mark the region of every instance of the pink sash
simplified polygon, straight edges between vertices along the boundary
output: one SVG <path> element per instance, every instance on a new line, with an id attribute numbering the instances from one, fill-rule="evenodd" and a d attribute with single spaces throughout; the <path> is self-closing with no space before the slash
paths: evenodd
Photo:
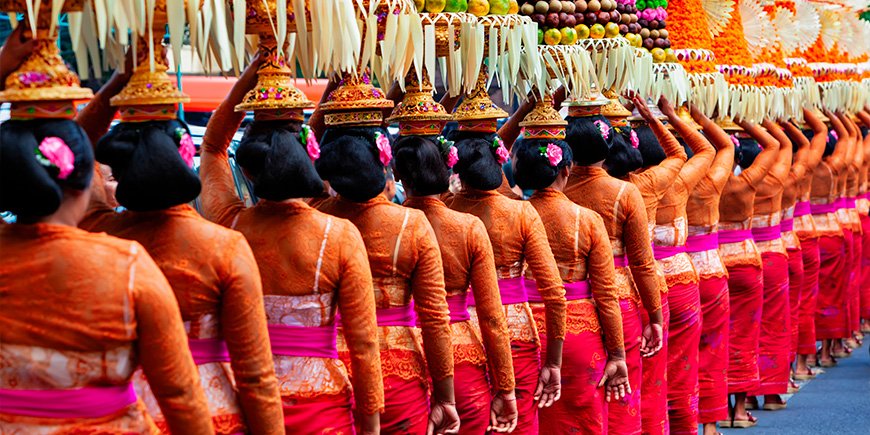
<path id="1" fill-rule="evenodd" d="M 775 240 L 781 238 L 781 227 L 778 225 L 774 226 L 762 227 L 753 227 L 751 231 L 753 238 L 756 242 L 761 242 Z"/>
<path id="2" fill-rule="evenodd" d="M 829 203 L 827 204 L 811 204 L 811 213 L 814 215 L 821 215 L 830 213 L 834 213 L 837 209 L 836 203 Z"/>
<path id="3" fill-rule="evenodd" d="M 844 208 L 851 209 L 852 209 L 856 208 L 856 204 L 857 198 L 855 197 L 848 197 L 843 200 L 844 202 Z"/>
<path id="4" fill-rule="evenodd" d="M 795 219 L 791 218 L 790 219 L 786 219 L 781 221 L 780 228 L 781 228 L 781 232 L 785 233 L 788 232 L 792 232 L 794 228 L 794 220 Z"/>
<path id="5" fill-rule="evenodd" d="M 834 203 L 835 210 L 843 209 L 847 208 L 846 205 L 846 198 L 841 197 L 837 199 L 836 199 Z"/>
<path id="6" fill-rule="evenodd" d="M 725 230 L 719 232 L 718 240 L 720 245 L 723 244 L 736 243 L 741 242 L 746 240 L 750 240 L 753 238 L 753 234 L 752 230 L 746 229 L 742 229 L 738 230 Z"/>
<path id="7" fill-rule="evenodd" d="M 568 283 L 564 283 L 564 287 L 566 292 L 565 296 L 567 301 L 579 300 L 592 298 L 591 289 L 588 280 L 584 280 Z M 530 303 L 543 303 L 544 301 L 537 290 L 536 283 L 537 282 L 529 280 L 526 284 L 529 290 L 528 298 Z"/>
<path id="8" fill-rule="evenodd" d="M 225 341 L 217 338 L 211 338 L 207 339 L 188 339 L 189 347 L 195 363 L 197 365 L 220 362 L 229 362 L 231 359 Z"/>
<path id="9" fill-rule="evenodd" d="M 450 314 L 450 323 L 456 323 L 470 320 L 471 318 L 467 308 L 468 308 L 468 297 L 464 294 L 450 295 L 446 298 Z"/>
<path id="10" fill-rule="evenodd" d="M 812 214 L 812 209 L 810 203 L 807 201 L 803 201 L 795 204 L 794 217 L 800 217 Z"/>
<path id="11" fill-rule="evenodd" d="M 715 232 L 714 233 L 690 236 L 687 239 L 685 247 L 685 251 L 690 253 L 701 252 L 718 249 L 719 241 L 719 233 Z"/>
<path id="12" fill-rule="evenodd" d="M 416 327 L 416 317 L 414 312 L 413 303 L 409 303 L 408 305 L 388 308 L 376 308 L 377 326 L 397 326 Z"/>
<path id="13" fill-rule="evenodd" d="M 654 259 L 659 260 L 672 257 L 680 253 L 685 252 L 686 246 L 663 246 L 653 245 L 654 253 Z"/>
<path id="14" fill-rule="evenodd" d="M 335 325 L 312 327 L 274 324 L 268 324 L 268 331 L 273 355 L 305 357 L 330 358 L 334 359 L 338 357 L 336 344 L 337 330 Z"/>
<path id="15" fill-rule="evenodd" d="M 626 254 L 621 256 L 614 256 L 614 264 L 615 268 L 621 268 L 629 266 L 629 262 Z"/>
<path id="16" fill-rule="evenodd" d="M 135 403 L 137 399 L 132 383 L 122 385 L 95 387 L 61 390 L 34 390 L 0 389 L 0 413 L 32 417 L 68 419 L 83 418 L 98 418 L 115 413 Z"/>
<path id="17" fill-rule="evenodd" d="M 513 278 L 498 279 L 498 284 L 502 302 L 502 305 L 508 305 L 526 303 L 528 299 L 526 288 L 526 283 L 524 277 L 517 277 Z M 467 293 L 467 306 L 475 306 L 475 303 L 472 290 Z"/>

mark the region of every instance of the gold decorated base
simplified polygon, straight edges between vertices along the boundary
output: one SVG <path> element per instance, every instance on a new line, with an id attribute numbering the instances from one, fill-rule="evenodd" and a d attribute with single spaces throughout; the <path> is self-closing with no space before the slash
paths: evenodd
<path id="1" fill-rule="evenodd" d="M 55 40 L 40 34 L 34 50 L 16 71 L 10 74 L 5 81 L 5 90 L 0 93 L 0 102 L 14 102 L 60 100 L 87 100 L 93 98 L 93 92 L 89 89 L 80 87 L 80 82 L 76 74 L 69 70 L 61 57 Z"/>
<path id="2" fill-rule="evenodd" d="M 461 104 L 455 109 L 454 118 L 457 122 L 480 120 L 498 119 L 507 117 L 508 113 L 503 110 L 493 103 L 488 93 L 486 68 L 481 68 L 478 77 L 475 87 L 465 97 Z"/>
<path id="3" fill-rule="evenodd" d="M 714 122 L 721 128 L 726 131 L 731 132 L 739 132 L 743 131 L 742 127 L 733 122 L 733 120 L 729 118 L 723 119 L 718 119 Z"/>
<path id="4" fill-rule="evenodd" d="M 396 122 L 400 123 L 400 131 L 406 130 L 401 128 L 402 123 L 411 122 L 417 124 L 422 123 L 428 125 L 444 124 L 454 118 L 440 103 L 435 101 L 432 95 L 433 89 L 426 71 L 423 67 L 422 84 L 418 81 L 415 69 L 413 66 L 406 76 L 405 83 L 406 92 L 401 102 L 395 108 L 387 121 L 391 123 Z"/>
<path id="5" fill-rule="evenodd" d="M 277 44 L 274 38 L 261 35 L 259 47 L 263 62 L 258 68 L 258 79 L 256 87 L 247 93 L 241 103 L 234 108 L 236 112 L 248 111 L 259 111 L 263 110 L 276 111 L 298 110 L 314 107 L 314 103 L 310 101 L 304 93 L 293 85 L 294 76 L 292 71 L 286 63 L 285 58 L 277 51 Z"/>

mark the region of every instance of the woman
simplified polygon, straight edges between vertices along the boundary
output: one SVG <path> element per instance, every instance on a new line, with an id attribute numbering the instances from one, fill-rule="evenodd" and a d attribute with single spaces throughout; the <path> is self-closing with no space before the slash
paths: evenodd
<path id="1" fill-rule="evenodd" d="M 860 281 L 861 287 L 860 303 L 861 307 L 861 332 L 866 336 L 870 331 L 870 213 L 870 197 L 868 197 L 868 172 L 870 172 L 870 135 L 866 134 L 870 126 L 870 114 L 865 110 L 856 113 L 862 125 L 861 129 L 862 135 L 863 166 L 860 176 L 860 188 L 857 206 L 863 230 L 862 265 Z"/>
<path id="2" fill-rule="evenodd" d="M 0 426 L 6 432 L 29 433 L 160 433 L 142 401 L 138 399 L 132 384 L 133 374 L 141 364 L 170 431 L 178 433 L 214 434 L 209 411 L 187 344 L 179 310 L 172 291 L 156 264 L 141 245 L 102 234 L 91 234 L 76 227 L 88 209 L 94 166 L 93 152 L 85 132 L 70 119 L 9 120 L 0 125 L 0 182 L 5 192 L 0 198 L 0 208 L 17 214 L 17 223 L 0 225 L 0 242 L 6 255 L 0 256 L 0 337 L 3 365 L 0 371 Z M 13 106 L 13 114 L 25 114 Z M 71 113 L 73 106 L 71 101 L 66 103 Z"/>
<path id="3" fill-rule="evenodd" d="M 382 102 L 380 91 L 374 92 L 366 77 L 347 77 L 329 97 L 328 103 L 340 102 L 348 112 L 331 113 L 326 103 L 322 106 L 328 127 L 324 133 L 321 154 L 316 163 L 318 173 L 338 195 L 321 203 L 319 209 L 328 214 L 350 220 L 359 230 L 364 241 L 374 283 L 373 288 L 377 312 L 378 338 L 385 393 L 385 409 L 381 416 L 381 432 L 386 433 L 424 433 L 429 425 L 439 433 L 454 431 L 460 427 L 454 397 L 452 344 L 442 262 L 437 240 L 431 226 L 422 212 L 389 202 L 382 194 L 386 183 L 385 170 L 391 159 L 391 145 L 381 125 L 380 110 L 373 111 L 369 108 Z M 375 95 L 371 100 L 346 100 L 346 89 L 367 88 L 366 95 Z M 361 113 L 377 113 L 374 118 L 367 121 L 346 121 Z M 427 367 L 433 383 L 430 409 L 426 371 Z"/>
<path id="4" fill-rule="evenodd" d="M 200 181 L 192 169 L 194 147 L 186 125 L 174 119 L 158 118 L 143 120 L 139 107 L 123 110 L 122 120 L 97 142 L 96 154 L 99 161 L 109 165 L 118 182 L 116 198 L 127 211 L 117 213 L 106 196 L 101 173 L 96 171 L 90 208 L 80 227 L 93 232 L 103 232 L 141 243 L 153 257 L 172 285 L 188 334 L 188 340 L 209 405 L 216 434 L 232 434 L 248 430 L 258 433 L 280 433 L 282 429 L 277 384 L 269 351 L 260 279 L 251 250 L 242 235 L 209 222 L 203 218 L 189 205 L 200 193 Z M 125 79 L 117 74 L 76 119 L 95 139 L 106 130 L 117 110 L 108 103 Z M 168 430 L 145 378 L 138 373 L 135 385 L 161 430 Z M 136 122 L 128 121 L 127 116 L 135 116 Z M 140 65 L 147 65 L 147 59 L 140 59 Z"/>
<path id="5" fill-rule="evenodd" d="M 715 150 L 703 136 L 679 118 L 670 106 L 665 106 L 663 112 L 668 118 L 670 124 L 687 143 L 693 154 L 681 169 L 672 186 L 660 200 L 656 213 L 656 226 L 653 230 L 653 246 L 655 258 L 662 266 L 668 288 L 667 300 L 670 312 L 669 332 L 666 337 L 667 347 L 667 397 L 670 432 L 676 434 L 697 433 L 698 420 L 698 351 L 701 332 L 700 303 L 700 293 L 698 285 L 698 276 L 685 249 L 686 239 L 688 235 L 686 209 L 690 194 L 707 172 L 715 155 Z M 676 141 L 672 136 L 668 140 Z"/>
<path id="6" fill-rule="evenodd" d="M 815 310 L 819 287 L 819 239 L 810 206 L 810 191 L 815 170 L 821 161 L 827 140 L 828 131 L 824 124 L 809 110 L 804 109 L 804 120 L 811 130 L 803 132 L 804 137 L 810 137 L 810 143 L 806 166 L 808 170 L 803 177 L 797 180 L 798 200 L 794 209 L 794 229 L 801 246 L 803 274 L 800 291 L 800 299 L 797 306 L 798 318 L 797 356 L 793 376 L 795 380 L 808 380 L 815 376 L 808 366 L 808 358 L 815 357 L 816 347 Z M 798 141 L 793 130 L 786 126 L 793 141 Z"/>
<path id="7" fill-rule="evenodd" d="M 698 359 L 698 381 L 699 385 L 698 404 L 698 421 L 703 425 L 704 435 L 717 435 L 716 421 L 728 419 L 728 404 L 727 383 L 730 303 L 729 305 L 727 272 L 718 250 L 719 203 L 722 192 L 731 174 L 734 161 L 734 142 L 719 126 L 708 118 L 695 107 L 690 107 L 691 116 L 702 129 L 705 136 L 718 150 L 707 172 L 691 192 L 686 207 L 687 231 L 686 250 L 698 275 L 698 283 L 700 298 L 701 332 Z"/>
<path id="8" fill-rule="evenodd" d="M 524 189 L 536 190 L 529 200 L 541 216 L 566 290 L 567 308 L 567 325 L 563 355 L 562 398 L 552 406 L 541 410 L 541 433 L 582 433 L 597 434 L 606 432 L 605 402 L 620 400 L 631 391 L 625 357 L 621 318 L 611 248 L 603 222 L 597 214 L 568 200 L 561 191 L 567 181 L 572 163 L 570 148 L 563 142 L 565 122 L 552 107 L 551 102 L 544 98 L 531 114 L 533 118 L 523 122 L 525 128 L 523 137 L 513 145 L 513 172 L 518 185 Z M 542 341 L 546 343 L 545 307 L 534 291 L 529 298 Z M 555 137 L 548 135 L 554 127 L 563 132 Z M 528 273 L 529 284 L 534 277 Z"/>
<path id="9" fill-rule="evenodd" d="M 460 434 L 481 434 L 489 429 L 499 433 L 513 431 L 517 419 L 515 387 L 508 329 L 501 303 L 491 245 L 483 223 L 475 216 L 451 210 L 438 198 L 448 190 L 449 182 L 448 165 L 455 164 L 456 147 L 438 135 L 442 126 L 440 122 L 420 121 L 420 117 L 427 117 L 430 112 L 416 113 L 417 104 L 403 104 L 394 109 L 393 119 L 399 118 L 400 137 L 393 146 L 395 157 L 393 161 L 394 172 L 408 195 L 404 205 L 424 212 L 435 233 L 440 249 L 450 314 L 454 361 L 454 382 L 463 386 L 457 390 L 456 405 L 460 420 Z M 474 295 L 478 324 L 472 323 L 466 304 L 469 286 Z M 491 397 L 487 374 L 487 361 L 492 369 L 490 376 L 496 396 Z M 414 81 L 407 84 L 409 90 L 406 99 L 417 92 L 412 90 L 420 86 Z M 431 87 L 423 89 L 427 98 L 431 99 Z M 424 74 L 424 87 L 429 84 Z"/>
<path id="10" fill-rule="evenodd" d="M 303 200 L 324 190 L 311 160 L 317 158 L 318 146 L 309 129 L 301 125 L 301 119 L 261 120 L 255 113 L 255 121 L 247 128 L 236 154 L 237 161 L 254 185 L 254 192 L 260 201 L 249 208 L 239 199 L 228 160 L 227 149 L 245 114 L 232 110 L 256 83 L 257 62 L 253 62 L 239 79 L 211 118 L 203 140 L 201 174 L 203 181 L 202 204 L 204 215 L 212 221 L 241 232 L 251 246 L 262 278 L 264 291 L 265 315 L 283 409 L 283 426 L 287 433 L 317 433 L 354 434 L 354 425 L 365 433 L 377 433 L 384 402 L 380 362 L 377 353 L 374 300 L 371 291 L 372 280 L 360 234 L 350 222 L 332 217 L 312 209 Z M 336 343 L 336 316 L 339 309 L 344 315 L 342 332 L 350 352 L 350 368 L 338 359 Z M 359 418 L 355 423 L 350 407 L 355 402 Z M 352 382 L 348 380 L 348 369 L 353 371 Z"/>
<path id="11" fill-rule="evenodd" d="M 863 343 L 863 337 L 860 330 L 860 290 L 861 263 L 863 243 L 863 231 L 856 207 L 857 196 L 859 192 L 860 172 L 863 167 L 863 137 L 859 128 L 850 116 L 842 115 L 841 120 L 848 130 L 853 142 L 853 157 L 849 163 L 845 194 L 845 225 L 850 227 L 852 232 L 851 266 L 849 270 L 849 308 L 848 319 L 849 336 L 844 343 L 849 350 L 859 348 Z"/>
<path id="12" fill-rule="evenodd" d="M 517 394 L 518 423 L 514 434 L 533 434 L 538 432 L 537 408 L 549 407 L 560 398 L 560 377 L 563 341 L 565 334 L 565 301 L 564 290 L 552 252 L 547 242 L 545 230 L 538 215 L 531 204 L 508 198 L 497 190 L 503 183 L 502 165 L 509 159 L 509 152 L 495 132 L 496 120 L 505 113 L 496 108 L 486 93 L 485 81 L 479 80 L 476 87 L 456 110 L 454 117 L 460 124 L 449 139 L 455 141 L 458 159 L 452 170 L 459 176 L 462 188 L 448 203 L 451 209 L 475 215 L 483 221 L 493 248 L 501 298 L 509 328 Z M 528 266 L 537 280 L 538 290 L 546 306 L 547 346 L 542 352 L 530 307 L 523 273 Z M 475 107 L 486 107 L 484 112 L 474 111 Z M 541 362 L 541 353 L 546 356 Z"/>
<path id="13" fill-rule="evenodd" d="M 757 188 L 777 159 L 779 148 L 779 141 L 762 141 L 764 147 L 750 164 L 736 174 L 730 174 L 720 197 L 719 210 L 719 254 L 727 269 L 730 310 L 728 393 L 734 396 L 734 403 L 730 410 L 730 419 L 719 422 L 721 427 L 750 427 L 756 424 L 756 420 L 745 408 L 746 393 L 756 390 L 759 382 L 758 351 L 763 298 L 763 280 L 761 255 L 752 237 L 751 228 L 755 197 Z M 745 140 L 740 141 L 735 154 L 734 167 L 742 161 L 741 156 L 744 147 L 759 147 L 758 143 Z M 745 129 L 758 128 L 747 123 L 740 125 Z"/>
<path id="14" fill-rule="evenodd" d="M 840 194 L 840 179 L 845 177 L 848 161 L 851 156 L 851 139 L 841 121 L 832 114 L 827 114 L 836 132 L 831 134 L 826 146 L 823 161 L 814 171 L 811 192 L 811 208 L 819 239 L 820 258 L 819 289 L 815 315 L 816 339 L 822 341 L 822 346 L 818 355 L 818 364 L 822 367 L 831 367 L 836 364 L 833 353 L 843 350 L 840 340 L 848 337 L 847 322 L 845 315 L 846 307 L 846 237 L 851 235 L 848 230 L 844 230 L 837 216 L 836 200 Z M 835 340 L 839 349 L 832 350 Z"/>
<path id="15" fill-rule="evenodd" d="M 640 386 L 642 377 L 641 356 L 649 358 L 660 352 L 662 345 L 663 323 L 660 278 L 657 274 L 650 241 L 645 205 L 639 191 L 634 185 L 611 177 L 603 167 L 611 142 L 611 129 L 606 119 L 600 115 L 600 106 L 569 106 L 569 113 L 566 140 L 570 147 L 575 165 L 563 193 L 573 202 L 597 212 L 603 219 L 612 245 L 619 299 L 623 320 L 624 343 L 632 393 L 622 400 L 611 402 L 608 407 L 608 433 L 633 433 L 641 432 Z M 648 313 L 649 323 L 641 325 L 640 307 Z"/>
<path id="16" fill-rule="evenodd" d="M 782 237 L 788 254 L 789 282 L 789 302 L 791 338 L 789 365 L 796 362 L 800 331 L 802 291 L 805 286 L 804 282 L 805 276 L 803 247 L 797 232 L 796 221 L 802 220 L 804 215 L 797 213 L 797 204 L 803 180 L 810 179 L 811 172 L 814 167 L 813 160 L 815 150 L 810 147 L 810 142 L 798 128 L 790 122 L 779 123 L 794 145 L 794 161 L 784 185 L 782 200 L 782 219 L 781 223 Z M 795 391 L 798 387 L 791 380 L 788 388 L 790 392 Z M 818 157 L 820 161 L 822 148 L 819 148 Z"/>
<path id="17" fill-rule="evenodd" d="M 791 333 L 789 301 L 789 257 L 786 243 L 782 237 L 782 195 L 791 171 L 793 150 L 790 140 L 774 122 L 766 119 L 762 124 L 767 132 L 755 126 L 745 129 L 748 134 L 761 145 L 756 146 L 754 142 L 745 142 L 748 146 L 742 147 L 741 166 L 744 170 L 750 166 L 761 148 L 765 148 L 774 141 L 779 142 L 778 156 L 768 173 L 758 186 L 753 206 L 754 213 L 751 224 L 753 239 L 761 254 L 763 266 L 763 293 L 762 318 L 758 354 L 759 385 L 749 393 L 750 409 L 758 409 L 757 399 L 751 396 L 765 395 L 764 410 L 784 409 L 785 404 L 779 395 L 787 392 L 789 378 Z M 804 171 L 802 161 L 797 161 L 800 173 Z"/>

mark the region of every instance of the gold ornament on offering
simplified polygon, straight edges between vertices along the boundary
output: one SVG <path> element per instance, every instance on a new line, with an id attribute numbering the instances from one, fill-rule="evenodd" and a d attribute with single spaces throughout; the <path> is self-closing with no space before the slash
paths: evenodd
<path id="1" fill-rule="evenodd" d="M 1 0 L 0 10 L 12 13 L 26 13 L 27 19 L 19 25 L 27 25 L 30 33 L 37 43 L 33 51 L 16 71 L 10 74 L 5 81 L 5 88 L 0 94 L 0 102 L 11 102 L 13 118 L 72 118 L 76 114 L 71 103 L 75 100 L 86 100 L 93 97 L 92 90 L 80 87 L 80 81 L 76 74 L 69 70 L 61 57 L 57 44 L 57 15 L 61 12 L 81 12 L 83 7 L 83 0 L 54 1 L 56 9 L 52 10 L 53 3 L 45 0 L 37 6 L 34 0 Z"/>
<path id="2" fill-rule="evenodd" d="M 477 131 L 491 133 L 495 132 L 498 119 L 507 117 L 509 114 L 497 106 L 491 99 L 487 90 L 487 79 L 485 71 L 481 71 L 478 76 L 478 79 L 474 88 L 469 94 L 467 94 L 461 104 L 455 109 L 454 118 L 459 124 L 459 130 L 468 131 Z"/>
<path id="3" fill-rule="evenodd" d="M 518 125 L 523 128 L 523 138 L 530 139 L 542 139 L 563 140 L 566 136 L 566 128 L 568 124 L 553 107 L 553 101 L 551 96 L 547 95 L 536 103 L 535 107 L 525 117 Z"/>
<path id="4" fill-rule="evenodd" d="M 392 108 L 395 104 L 386 98 L 382 90 L 373 86 L 367 70 L 362 73 L 358 75 L 345 73 L 338 87 L 329 94 L 326 102 L 320 104 L 320 109 L 325 112 L 324 120 L 326 125 L 330 127 L 339 126 L 381 126 L 383 122 L 383 110 Z"/>
<path id="5" fill-rule="evenodd" d="M 422 75 L 423 79 L 422 83 L 417 80 L 415 71 L 411 70 L 408 75 L 405 82 L 406 92 L 403 99 L 395 108 L 387 121 L 391 123 L 398 122 L 399 126 L 399 135 L 406 136 L 416 135 L 425 136 L 438 135 L 453 117 L 442 105 L 434 100 L 432 96 L 433 88 L 428 78 L 428 74 L 424 71 Z"/>

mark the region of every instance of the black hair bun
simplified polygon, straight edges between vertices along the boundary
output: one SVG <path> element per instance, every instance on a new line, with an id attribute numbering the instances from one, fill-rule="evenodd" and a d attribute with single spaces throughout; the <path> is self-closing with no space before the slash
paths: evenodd
<path id="1" fill-rule="evenodd" d="M 321 178 L 329 182 L 331 188 L 344 198 L 356 202 L 365 202 L 375 197 L 383 192 L 386 185 L 385 167 L 380 158 L 380 152 L 376 145 L 376 137 L 378 133 L 388 137 L 383 129 L 377 128 L 328 128 L 324 133 L 321 146 L 321 157 L 316 162 L 315 166 Z"/>
<path id="2" fill-rule="evenodd" d="M 613 142 L 613 135 L 612 128 L 608 120 L 604 117 L 599 115 L 584 117 L 569 117 L 566 119 L 569 123 L 567 129 L 567 135 L 566 140 L 572 151 L 574 162 L 579 165 L 586 166 L 602 161 L 606 159 Z M 609 131 L 606 139 L 602 134 L 601 129 Z"/>
<path id="3" fill-rule="evenodd" d="M 253 182 L 255 195 L 266 200 L 279 201 L 294 198 L 306 198 L 318 196 L 323 192 L 323 184 L 300 137 L 302 126 L 300 122 L 272 121 L 256 121 L 248 126 L 236 152 L 237 161 Z"/>
<path id="4" fill-rule="evenodd" d="M 437 195 L 446 192 L 449 187 L 449 173 L 444 156 L 449 151 L 441 149 L 434 136 L 402 136 L 393 144 L 394 156 L 393 163 L 396 174 L 400 177 L 406 189 L 413 191 L 417 195 Z"/>
<path id="5" fill-rule="evenodd" d="M 622 178 L 631 172 L 641 168 L 645 164 L 640 151 L 636 148 L 632 142 L 632 134 L 635 134 L 634 140 L 638 142 L 638 138 L 631 128 L 627 127 L 615 127 L 611 129 L 612 143 L 604 163 L 610 175 L 616 178 Z"/>
<path id="6" fill-rule="evenodd" d="M 516 184 L 525 190 L 539 190 L 551 186 L 557 178 L 560 170 L 570 165 L 573 157 L 572 152 L 567 143 L 561 140 L 543 139 L 529 139 L 521 138 L 513 144 L 514 161 L 513 176 Z M 561 160 L 554 167 L 545 153 L 551 144 L 560 149 L 562 154 Z"/>
<path id="7" fill-rule="evenodd" d="M 40 217 L 49 215 L 57 211 L 63 199 L 63 189 L 84 190 L 90 186 L 94 168 L 94 158 L 91 143 L 82 128 L 72 120 L 54 119 L 43 119 L 39 120 L 10 120 L 0 124 L 0 194 L 0 210 L 9 211 L 19 216 Z M 45 166 L 38 161 L 35 152 L 43 140 L 52 137 L 61 138 L 74 155 L 73 169 L 61 180 L 59 168 Z"/>
<path id="8" fill-rule="evenodd" d="M 119 204 L 132 211 L 152 211 L 164 209 L 193 201 L 200 194 L 201 186 L 198 176 L 183 158 L 180 152 L 190 152 L 194 150 L 179 149 L 189 139 L 189 130 L 186 125 L 177 120 L 134 122 L 123 122 L 116 125 L 97 144 L 96 154 L 98 161 L 110 166 L 118 183 L 116 198 Z"/>
<path id="9" fill-rule="evenodd" d="M 486 191 L 497 189 L 502 183 L 503 172 L 496 153 L 496 148 L 492 146 L 497 138 L 496 134 L 455 130 L 450 133 L 449 139 L 454 142 L 458 152 L 458 161 L 452 170 L 458 175 L 463 185 L 477 190 Z"/>

